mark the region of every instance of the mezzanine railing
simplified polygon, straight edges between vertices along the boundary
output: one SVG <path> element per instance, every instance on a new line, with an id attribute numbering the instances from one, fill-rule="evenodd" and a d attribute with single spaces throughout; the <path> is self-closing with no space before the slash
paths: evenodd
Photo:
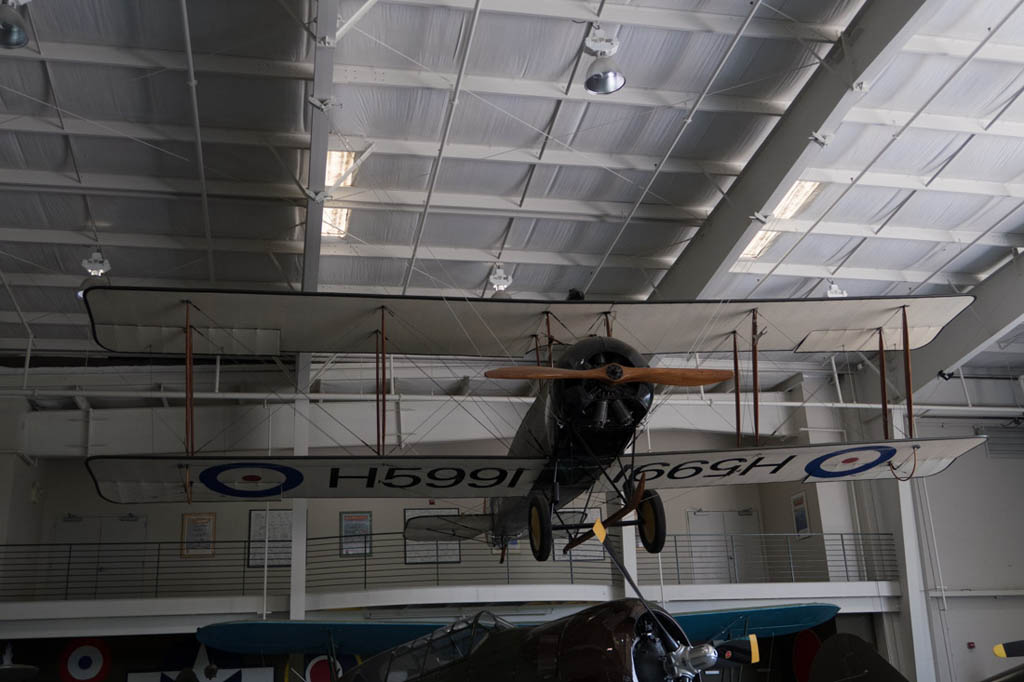
<path id="1" fill-rule="evenodd" d="M 180 542 L 155 542 L 0 545 L 0 601 L 102 599 L 264 594 L 286 595 L 289 585 L 290 543 L 270 541 L 265 570 L 263 542 L 219 540 L 204 553 L 183 554 Z M 551 561 L 536 563 L 525 540 L 508 552 L 504 563 L 499 563 L 499 552 L 480 542 L 407 543 L 398 532 L 359 537 L 320 537 L 307 540 L 307 591 L 323 593 L 434 586 L 550 584 L 606 585 L 619 579 L 601 547 L 591 542 L 563 556 L 557 543 Z M 766 582 L 851 581 L 893 580 L 898 577 L 896 546 L 892 534 L 836 534 L 787 535 L 781 534 L 672 535 L 660 556 L 637 550 L 638 583 L 649 585 Z"/>

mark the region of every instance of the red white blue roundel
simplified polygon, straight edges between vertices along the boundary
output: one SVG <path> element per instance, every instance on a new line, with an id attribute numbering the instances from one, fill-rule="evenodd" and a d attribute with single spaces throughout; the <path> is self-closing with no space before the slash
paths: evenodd
<path id="1" fill-rule="evenodd" d="M 330 672 L 330 664 L 328 656 L 324 655 L 320 655 L 310 660 L 305 671 L 305 682 L 332 682 Z M 343 672 L 340 663 L 336 661 L 336 674 L 339 679 Z"/>
<path id="2" fill-rule="evenodd" d="M 259 498 L 279 496 L 283 493 L 296 487 L 303 481 L 303 474 L 294 468 L 271 462 L 231 462 L 210 467 L 199 473 L 199 480 L 210 490 L 220 494 L 244 498 Z"/>
<path id="3" fill-rule="evenodd" d="M 877 445 L 848 448 L 819 456 L 806 464 L 805 471 L 809 476 L 817 478 L 835 478 L 852 475 L 863 472 L 889 461 L 896 453 L 896 449 L 890 446 Z"/>
<path id="4" fill-rule="evenodd" d="M 72 641 L 63 652 L 59 668 L 59 673 L 63 682 L 102 682 L 108 675 L 110 663 L 110 657 L 109 650 L 104 642 L 98 639 L 78 639 Z"/>

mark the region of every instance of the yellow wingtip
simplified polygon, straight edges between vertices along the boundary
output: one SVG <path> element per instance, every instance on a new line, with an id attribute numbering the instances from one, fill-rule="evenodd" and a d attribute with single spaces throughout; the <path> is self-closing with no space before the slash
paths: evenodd
<path id="1" fill-rule="evenodd" d="M 607 531 L 605 527 L 599 518 L 593 525 L 593 531 L 599 542 L 604 543 L 607 535 Z"/>
<path id="2" fill-rule="evenodd" d="M 754 664 L 758 663 L 760 661 L 758 640 L 755 634 L 749 634 L 751 649 L 751 663 Z"/>
<path id="3" fill-rule="evenodd" d="M 1002 658 L 1007 658 L 1007 656 L 1004 645 L 1001 643 L 993 646 L 993 651 L 996 656 Z"/>

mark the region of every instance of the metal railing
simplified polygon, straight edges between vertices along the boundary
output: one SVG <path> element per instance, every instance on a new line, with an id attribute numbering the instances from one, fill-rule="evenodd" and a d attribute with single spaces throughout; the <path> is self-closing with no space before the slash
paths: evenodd
<path id="1" fill-rule="evenodd" d="M 216 541 L 209 556 L 183 556 L 180 541 L 170 542 L 83 543 L 20 545 L 0 545 L 0 601 L 102 599 L 229 595 L 263 595 L 263 542 L 231 541 Z M 285 549 L 271 541 L 266 585 L 268 594 L 286 594 L 289 586 L 289 567 L 273 565 L 278 553 Z"/>
<path id="2" fill-rule="evenodd" d="M 263 542 L 221 541 L 215 543 L 209 556 L 183 556 L 180 541 L 156 542 L 0 545 L 0 601 L 142 598 L 229 595 L 262 595 L 264 586 Z M 566 556 L 560 552 L 564 542 L 557 542 L 551 561 L 536 563 L 525 539 L 508 551 L 504 563 L 499 563 L 499 551 L 479 542 L 407 543 L 400 533 L 386 533 L 358 538 L 320 537 L 307 540 L 307 591 L 312 592 L 346 592 L 402 587 L 547 584 L 606 585 L 621 580 L 597 543 L 588 543 Z M 705 535 L 669 535 L 664 551 L 656 556 L 637 549 L 637 577 L 640 584 L 693 584 L 755 582 L 860 581 L 893 580 L 899 577 L 895 541 L 891 534 L 823 534 L 799 535 L 747 534 Z M 290 543 L 271 541 L 266 578 L 268 595 L 288 594 Z"/>
<path id="3" fill-rule="evenodd" d="M 899 577 L 895 539 L 891 533 L 833 533 L 827 534 L 696 534 L 668 536 L 664 550 L 657 556 L 638 550 L 638 582 L 646 584 L 672 584 L 847 581 L 875 581 L 894 580 Z"/>
<path id="4" fill-rule="evenodd" d="M 542 563 L 535 561 L 527 540 L 522 539 L 506 553 L 505 561 L 500 563 L 500 551 L 482 542 L 406 542 L 400 533 L 372 535 L 369 553 L 345 554 L 339 537 L 310 538 L 307 551 L 307 589 L 316 592 L 343 591 L 397 587 L 540 584 L 575 584 L 606 585 L 617 579 L 617 571 L 607 559 L 601 545 L 581 547 L 564 556 L 561 550 L 566 542 L 557 540 L 550 560 Z M 352 543 L 352 538 L 346 538 L 346 543 Z"/>

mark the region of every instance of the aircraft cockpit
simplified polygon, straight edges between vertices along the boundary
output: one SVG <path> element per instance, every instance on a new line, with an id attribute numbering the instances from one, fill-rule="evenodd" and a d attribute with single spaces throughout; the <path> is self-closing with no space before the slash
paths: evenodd
<path id="1" fill-rule="evenodd" d="M 487 611 L 483 611 L 470 618 L 465 618 L 445 626 L 395 649 L 388 653 L 370 660 L 359 668 L 358 682 L 406 682 L 422 676 L 427 673 L 466 657 L 476 649 L 494 632 L 515 628 L 512 624 Z"/>

